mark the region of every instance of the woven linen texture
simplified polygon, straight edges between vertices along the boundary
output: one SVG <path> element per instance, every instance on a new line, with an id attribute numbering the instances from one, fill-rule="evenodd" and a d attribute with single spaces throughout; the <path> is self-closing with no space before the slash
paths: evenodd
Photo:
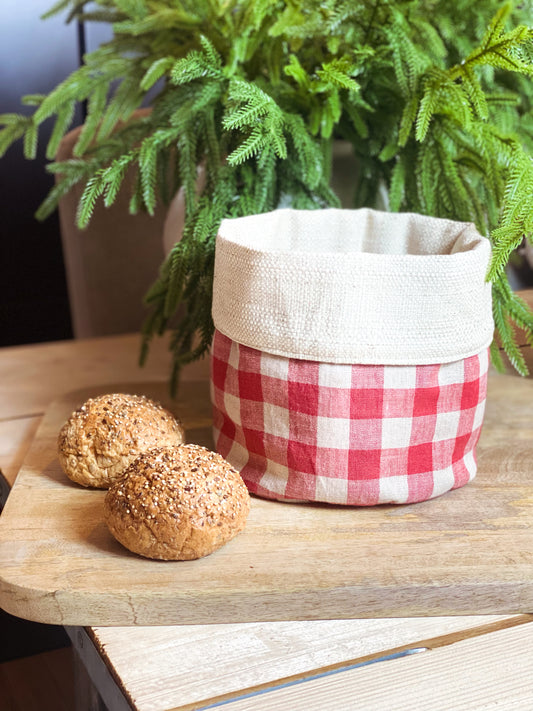
<path id="1" fill-rule="evenodd" d="M 211 389 L 216 450 L 239 470 L 250 491 L 263 497 L 285 500 L 308 500 L 362 506 L 390 503 L 412 503 L 435 497 L 469 482 L 476 474 L 475 448 L 479 438 L 485 407 L 488 362 L 488 351 L 450 363 L 433 365 L 399 366 L 330 364 L 282 357 L 243 346 L 215 330 L 211 358 Z"/>
<path id="2" fill-rule="evenodd" d="M 472 224 L 407 213 L 386 213 L 365 208 L 357 210 L 305 210 L 283 209 L 263 214 L 223 220 L 216 240 L 212 312 L 215 328 L 239 343 L 284 357 L 332 363 L 411 365 L 451 362 L 474 355 L 490 345 L 494 331 L 491 301 L 491 285 L 486 279 L 491 252 L 490 241 L 479 234 Z"/>

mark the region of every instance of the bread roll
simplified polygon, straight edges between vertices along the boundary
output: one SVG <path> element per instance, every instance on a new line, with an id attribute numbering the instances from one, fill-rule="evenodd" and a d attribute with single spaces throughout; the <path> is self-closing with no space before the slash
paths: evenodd
<path id="1" fill-rule="evenodd" d="M 184 429 L 179 421 L 167 410 L 157 403 L 143 396 L 116 393 L 103 395 L 88 400 L 72 414 L 60 431 L 58 439 L 58 455 L 62 468 L 70 479 L 86 487 L 106 488 L 121 475 L 131 462 L 142 452 L 157 446 L 178 445 L 185 441 Z"/>
<path id="2" fill-rule="evenodd" d="M 190 560 L 206 556 L 225 544 L 244 528 L 249 511 L 250 499 L 247 489 L 239 473 L 228 464 L 221 456 L 198 445 L 189 444 L 178 447 L 158 448 L 140 455 L 106 494 L 104 505 L 104 519 L 112 535 L 130 551 L 149 558 L 168 560 Z"/>

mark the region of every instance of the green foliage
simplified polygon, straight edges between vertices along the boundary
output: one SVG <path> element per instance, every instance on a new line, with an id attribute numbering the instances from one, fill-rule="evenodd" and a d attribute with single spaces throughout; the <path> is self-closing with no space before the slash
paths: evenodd
<path id="1" fill-rule="evenodd" d="M 112 204 L 129 170 L 136 176 L 130 209 L 153 211 L 159 202 L 168 202 L 181 186 L 185 194 L 186 216 L 184 233 L 167 258 L 146 298 L 150 311 L 144 329 L 143 358 L 152 337 L 171 328 L 174 357 L 173 383 L 183 364 L 206 353 L 212 334 L 210 310 L 215 237 L 222 218 L 268 211 L 289 199 L 295 207 L 320 208 L 339 203 L 330 186 L 333 140 L 346 139 L 354 149 L 354 207 L 374 206 L 381 185 L 387 189 L 391 211 L 410 211 L 472 222 L 493 241 L 493 259 L 488 277 L 493 284 L 494 316 L 499 338 L 514 366 L 522 373 L 526 368 L 513 334 L 517 326 L 533 337 L 533 316 L 508 285 L 505 268 L 512 252 L 524 239 L 533 240 L 533 33 L 528 23 L 533 15 L 532 0 L 504 4 L 495 0 L 263 0 L 59 0 L 47 15 L 65 11 L 67 19 L 96 20 L 113 24 L 114 39 L 85 57 L 85 64 L 46 96 L 26 96 L 25 102 L 36 107 L 32 116 L 0 115 L 0 154 L 21 138 L 26 157 L 34 157 L 40 123 L 54 115 L 55 123 L 46 153 L 52 158 L 62 136 L 69 128 L 75 103 L 87 100 L 88 116 L 70 161 L 48 167 L 62 177 L 40 208 L 39 217 L 46 216 L 75 183 L 85 185 L 78 215 L 80 225 L 87 225 L 97 200 Z M 202 166 L 206 180 L 201 191 L 197 185 L 198 166 Z M 149 96 L 151 112 L 135 113 Z M 500 364 L 497 347 L 493 347 L 493 361 Z"/>

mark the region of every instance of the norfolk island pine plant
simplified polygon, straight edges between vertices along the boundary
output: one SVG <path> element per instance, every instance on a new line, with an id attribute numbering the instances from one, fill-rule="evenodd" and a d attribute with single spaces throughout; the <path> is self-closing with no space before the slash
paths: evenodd
<path id="1" fill-rule="evenodd" d="M 44 220 L 76 183 L 85 186 L 77 215 L 80 228 L 88 224 L 97 201 L 112 205 L 127 174 L 135 176 L 129 211 L 153 213 L 158 203 L 169 204 L 181 187 L 184 195 L 186 226 L 162 265 L 157 279 L 148 292 L 141 359 L 146 359 L 151 339 L 170 329 L 173 361 L 170 383 L 174 391 L 181 366 L 206 354 L 212 337 L 211 303 L 215 237 L 221 219 L 265 212 L 289 201 L 294 208 L 317 209 L 340 205 L 330 185 L 335 141 L 341 139 L 351 146 L 354 168 L 353 207 L 374 207 L 384 185 L 390 209 L 472 222 L 492 241 L 493 257 L 487 278 L 491 281 L 496 336 L 491 349 L 494 366 L 503 368 L 500 345 L 517 371 L 526 375 L 527 368 L 514 334 L 518 326 L 533 344 L 533 313 L 510 287 L 505 268 L 518 246 L 533 239 L 533 6 L 532 1 L 503 3 L 492 0 L 376 0 L 334 2 L 329 0 L 60 0 L 46 16 L 63 12 L 67 21 L 102 22 L 112 25 L 112 39 L 84 57 L 84 63 L 48 94 L 23 96 L 22 102 L 35 108 L 29 117 L 14 113 L 0 115 L 0 154 L 18 139 L 28 160 L 35 157 L 40 125 L 49 119 L 54 125 L 47 147 L 48 169 L 59 178 L 36 215 Z M 86 102 L 87 115 L 71 160 L 53 162 L 61 139 L 70 129 L 77 102 Z M 206 181 L 199 191 L 196 171 L 202 165 Z M 152 110 L 138 114 L 135 110 L 148 103 Z"/>

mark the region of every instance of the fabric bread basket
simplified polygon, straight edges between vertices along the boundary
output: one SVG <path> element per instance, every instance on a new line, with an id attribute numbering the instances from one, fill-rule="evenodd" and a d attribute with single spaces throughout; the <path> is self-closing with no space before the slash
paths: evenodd
<path id="1" fill-rule="evenodd" d="M 332 209 L 311 211 L 283 209 L 261 215 L 223 220 L 217 237 L 212 310 L 215 329 L 211 354 L 211 389 L 214 438 L 217 451 L 238 469 L 252 494 L 285 501 L 316 501 L 348 505 L 404 504 L 426 500 L 468 483 L 476 474 L 475 450 L 481 429 L 485 405 L 489 346 L 493 337 L 491 286 L 486 280 L 491 244 L 470 224 L 406 213 Z"/>

